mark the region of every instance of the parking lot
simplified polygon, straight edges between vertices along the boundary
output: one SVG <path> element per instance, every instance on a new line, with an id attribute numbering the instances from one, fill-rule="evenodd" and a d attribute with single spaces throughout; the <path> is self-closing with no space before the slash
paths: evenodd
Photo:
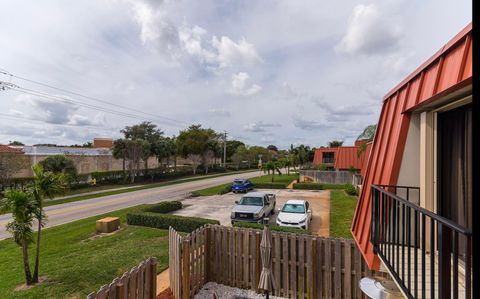
<path id="1" fill-rule="evenodd" d="M 325 190 L 319 191 L 294 190 L 288 189 L 279 190 L 275 189 L 258 189 L 257 191 L 276 194 L 276 209 L 275 213 L 270 220 L 271 225 L 276 225 L 276 218 L 278 213 L 277 209 L 282 207 L 287 200 L 294 199 L 305 200 L 310 203 L 312 212 L 312 220 L 310 226 L 310 231 L 320 236 L 329 236 L 330 210 L 330 192 Z M 189 198 L 182 200 L 184 208 L 173 213 L 177 215 L 207 218 L 219 220 L 222 225 L 231 226 L 230 216 L 232 207 L 235 205 L 235 201 L 240 200 L 243 194 L 239 194 L 227 193 L 229 194 Z"/>

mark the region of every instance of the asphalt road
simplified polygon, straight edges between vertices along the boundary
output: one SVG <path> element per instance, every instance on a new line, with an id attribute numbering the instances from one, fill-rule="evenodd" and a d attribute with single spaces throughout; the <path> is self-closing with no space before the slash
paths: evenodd
<path id="1" fill-rule="evenodd" d="M 160 187 L 101 197 L 80 201 L 62 204 L 46 207 L 45 211 L 48 217 L 46 228 L 101 214 L 142 204 L 154 203 L 162 201 L 181 199 L 185 197 L 189 192 L 230 182 L 235 178 L 249 178 L 261 175 L 259 171 L 246 173 L 226 175 L 224 176 L 199 180 Z M 11 214 L 0 215 L 0 240 L 7 238 L 12 236 L 5 229 L 6 224 L 11 220 Z"/>

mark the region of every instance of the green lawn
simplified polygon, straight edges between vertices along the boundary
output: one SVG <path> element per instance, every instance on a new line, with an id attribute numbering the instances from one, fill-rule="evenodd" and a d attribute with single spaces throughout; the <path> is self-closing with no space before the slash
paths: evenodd
<path id="1" fill-rule="evenodd" d="M 224 189 L 230 187 L 231 183 L 219 185 L 212 187 L 194 191 L 192 193 L 198 196 L 210 196 L 215 195 L 222 194 L 226 193 Z M 296 179 L 298 179 L 298 174 L 292 175 L 288 175 L 284 174 L 280 175 L 276 174 L 274 178 L 274 183 L 283 183 L 287 184 Z M 254 184 L 260 184 L 271 183 L 272 175 L 263 175 L 265 176 L 260 176 L 249 179 Z"/>
<path id="2" fill-rule="evenodd" d="M 335 237 L 352 238 L 350 230 L 351 225 L 356 206 L 357 201 L 357 197 L 353 196 L 347 195 L 344 190 L 331 190 L 330 207 L 330 236 Z"/>
<path id="3" fill-rule="evenodd" d="M 222 194 L 227 187 L 228 189 L 231 185 L 231 183 L 226 183 L 228 184 L 224 184 L 215 186 L 212 187 L 199 190 L 197 190 L 193 192 L 192 193 L 197 196 L 210 196 L 215 195 Z"/>
<path id="4" fill-rule="evenodd" d="M 98 289 L 102 285 L 110 283 L 114 278 L 122 274 L 150 256 L 155 256 L 158 260 L 157 272 L 160 272 L 168 267 L 168 231 L 150 228 L 133 226 L 125 226 L 117 233 L 94 240 L 88 240 L 95 232 L 95 220 L 107 216 L 118 216 L 124 224 L 127 212 L 139 208 L 137 207 L 121 210 L 85 219 L 44 230 L 43 235 L 40 269 L 40 276 L 47 276 L 47 281 L 28 290 L 20 291 L 14 291 L 15 287 L 24 282 L 24 278 L 21 254 L 21 250 L 11 239 L 0 241 L 0 298 L 85 298 L 87 294 Z M 33 264 L 34 247 L 30 252 L 30 258 Z"/>
<path id="5" fill-rule="evenodd" d="M 299 178 L 299 174 L 289 174 L 291 175 L 283 174 L 281 175 L 275 174 L 274 178 L 274 182 L 277 183 L 289 183 Z M 269 175 L 265 175 L 257 177 L 252 178 L 251 180 L 253 184 L 267 183 L 271 183 L 272 179 L 272 175 L 271 174 Z"/>

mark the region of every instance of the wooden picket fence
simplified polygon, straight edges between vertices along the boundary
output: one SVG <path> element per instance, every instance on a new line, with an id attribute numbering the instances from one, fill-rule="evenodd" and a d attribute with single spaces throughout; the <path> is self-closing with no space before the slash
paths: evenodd
<path id="1" fill-rule="evenodd" d="M 126 272 L 120 277 L 115 278 L 109 285 L 105 285 L 100 288 L 99 291 L 90 293 L 86 299 L 135 299 L 139 298 L 146 299 L 152 299 L 156 298 L 156 274 L 157 262 L 156 258 L 152 257 L 144 261 L 143 261 L 137 266 Z"/>
<path id="2" fill-rule="evenodd" d="M 369 270 L 353 240 L 337 238 L 328 238 L 280 232 L 272 232 L 272 266 L 277 288 L 273 293 L 276 296 L 294 298 L 366 298 L 358 286 L 359 279 L 368 275 L 376 275 L 385 276 L 386 274 Z M 170 276 L 171 288 L 175 298 L 192 298 L 205 283 L 211 281 L 230 286 L 259 291 L 257 288 L 261 269 L 260 247 L 261 231 L 257 230 L 210 225 L 197 230 L 186 236 L 180 236 L 174 229 L 170 228 Z"/>

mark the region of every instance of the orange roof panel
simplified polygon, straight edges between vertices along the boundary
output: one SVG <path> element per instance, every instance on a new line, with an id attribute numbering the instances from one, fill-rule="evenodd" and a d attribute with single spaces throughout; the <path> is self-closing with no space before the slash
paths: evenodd
<path id="1" fill-rule="evenodd" d="M 364 185 L 358 201 L 351 228 L 352 234 L 369 267 L 373 269 L 378 269 L 380 264 L 378 258 L 373 252 L 373 247 L 370 241 L 371 209 L 371 184 L 379 184 L 396 185 L 410 120 L 410 111 L 421 104 L 436 100 L 446 92 L 452 92 L 471 82 L 472 74 L 472 53 L 471 49 L 472 35 L 472 25 L 469 24 L 440 50 L 429 59 L 385 96 L 383 105 L 374 140 L 361 173 L 364 177 Z"/>

